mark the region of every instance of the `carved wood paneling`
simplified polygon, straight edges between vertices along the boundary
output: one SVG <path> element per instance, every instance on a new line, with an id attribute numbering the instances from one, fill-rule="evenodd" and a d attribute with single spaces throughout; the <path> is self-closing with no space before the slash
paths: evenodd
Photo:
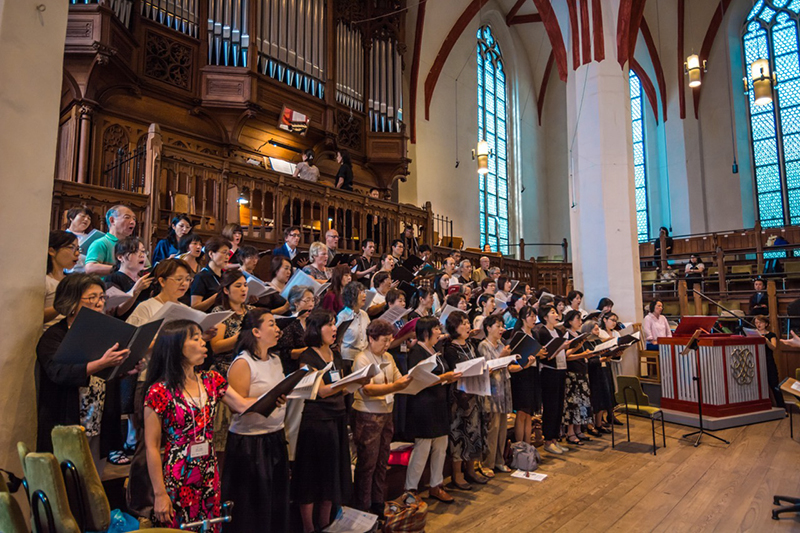
<path id="1" fill-rule="evenodd" d="M 192 48 L 176 40 L 171 39 L 161 34 L 151 31 L 147 31 L 145 39 L 145 52 L 144 75 L 151 78 L 181 89 L 192 90 L 193 68 L 193 53 Z"/>
<path id="2" fill-rule="evenodd" d="M 337 128 L 336 143 L 338 147 L 342 147 L 364 153 L 363 141 L 364 121 L 359 115 L 338 110 L 336 114 L 336 124 Z"/>

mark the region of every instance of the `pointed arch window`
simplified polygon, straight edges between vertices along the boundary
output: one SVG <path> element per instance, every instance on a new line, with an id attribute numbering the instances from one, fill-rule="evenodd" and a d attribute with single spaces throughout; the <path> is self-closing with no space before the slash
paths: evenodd
<path id="1" fill-rule="evenodd" d="M 488 163 L 488 173 L 479 175 L 480 242 L 482 247 L 488 243 L 492 250 L 505 254 L 509 254 L 509 197 L 508 152 L 507 89 L 506 73 L 500 48 L 492 33 L 490 26 L 486 25 L 480 28 L 477 33 L 477 65 L 478 139 L 486 139 L 493 154 Z"/>
<path id="2" fill-rule="evenodd" d="M 789 224 L 800 224 L 800 78 L 798 26 L 800 0 L 758 0 L 746 19 L 742 33 L 744 68 L 749 80 L 750 65 L 757 59 L 767 59 L 770 64 L 770 70 L 778 74 L 778 84 L 773 93 L 773 101 L 766 105 L 755 105 L 752 82 L 747 93 L 753 163 L 758 204 L 758 216 L 762 227 L 774 227 Z"/>
<path id="3" fill-rule="evenodd" d="M 648 209 L 645 143 L 643 95 L 640 79 L 634 72 L 630 71 L 631 122 L 632 129 L 633 156 L 635 179 L 635 198 L 638 242 L 645 242 L 649 241 L 649 214 Z"/>

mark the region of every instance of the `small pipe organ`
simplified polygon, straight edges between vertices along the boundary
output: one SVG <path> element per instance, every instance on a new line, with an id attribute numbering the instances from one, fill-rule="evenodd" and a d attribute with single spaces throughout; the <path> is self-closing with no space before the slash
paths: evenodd
<path id="1" fill-rule="evenodd" d="M 198 2 L 201 0 L 142 0 L 141 5 L 141 16 L 164 25 L 170 28 L 195 38 L 199 38 L 198 23 L 199 19 L 198 12 Z M 132 3 L 132 0 L 111 0 L 111 6 L 114 10 L 114 3 L 118 4 L 122 2 Z"/>

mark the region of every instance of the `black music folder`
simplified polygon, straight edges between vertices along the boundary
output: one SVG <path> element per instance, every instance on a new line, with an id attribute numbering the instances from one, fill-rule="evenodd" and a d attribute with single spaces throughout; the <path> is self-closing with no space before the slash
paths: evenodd
<path id="1" fill-rule="evenodd" d="M 265 417 L 269 417 L 272 412 L 277 408 L 277 401 L 280 396 L 288 396 L 297 385 L 307 374 L 312 369 L 306 366 L 304 366 L 291 374 L 270 390 L 261 395 L 254 404 L 242 414 L 257 413 Z"/>
<path id="2" fill-rule="evenodd" d="M 66 364 L 86 363 L 100 359 L 108 349 L 116 343 L 120 343 L 118 350 L 129 349 L 130 353 L 120 366 L 103 370 L 95 374 L 102 379 L 109 380 L 119 377 L 125 377 L 147 353 L 151 343 L 160 329 L 163 320 L 156 320 L 137 327 L 110 316 L 84 307 L 80 311 L 54 356 L 55 361 Z"/>

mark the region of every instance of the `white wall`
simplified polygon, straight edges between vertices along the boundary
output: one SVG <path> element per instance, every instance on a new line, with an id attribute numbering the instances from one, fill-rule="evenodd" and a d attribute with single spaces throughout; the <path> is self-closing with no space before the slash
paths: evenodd
<path id="1" fill-rule="evenodd" d="M 2 327 L 0 338 L 0 466 L 21 474 L 16 448 L 17 441 L 24 441 L 33 449 L 36 435 L 36 407 L 34 389 L 35 346 L 41 331 L 44 294 L 44 282 L 57 133 L 68 3 L 61 0 L 38 0 L 34 3 L 15 0 L 0 0 L 0 107 L 3 127 L 0 131 L 0 155 L 4 170 L 0 182 L 0 196 L 4 200 L 0 212 L 0 224 L 11 231 L 2 233 L 2 248 L 10 252 L 0 255 L 0 292 L 4 306 L 0 306 L 0 323 Z M 36 5 L 44 6 L 44 11 L 37 11 Z"/>

